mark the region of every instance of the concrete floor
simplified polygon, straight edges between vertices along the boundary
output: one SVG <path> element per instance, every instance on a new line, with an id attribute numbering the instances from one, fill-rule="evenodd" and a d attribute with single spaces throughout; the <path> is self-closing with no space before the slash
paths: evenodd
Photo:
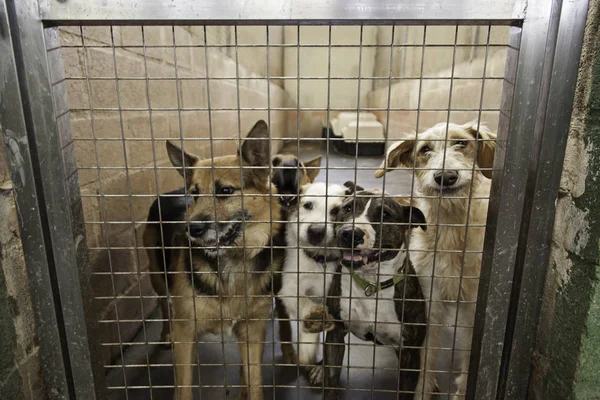
<path id="1" fill-rule="evenodd" d="M 172 353 L 169 348 L 143 343 L 159 340 L 161 324 L 157 322 L 146 324 L 145 340 L 143 329 L 138 335 L 139 345 L 130 346 L 125 352 L 125 368 L 111 368 L 107 375 L 108 387 L 128 386 L 128 390 L 120 389 L 110 390 L 110 400 L 172 399 L 174 389 L 162 387 L 173 386 Z M 349 388 L 348 399 L 395 399 L 395 394 L 369 390 L 395 390 L 397 386 L 397 373 L 392 370 L 373 370 L 373 366 L 380 368 L 397 368 L 397 358 L 391 349 L 378 347 L 351 337 L 349 342 L 357 345 L 348 347 L 344 364 L 353 366 L 342 371 L 342 383 Z M 239 385 L 239 365 L 240 360 L 237 344 L 223 344 L 219 337 L 206 335 L 198 346 L 201 364 L 209 364 L 201 366 L 195 384 L 200 377 L 202 387 L 195 390 L 195 399 L 235 399 L 239 389 L 231 386 Z M 306 387 L 307 383 L 296 367 L 276 366 L 272 364 L 283 362 L 279 344 L 267 344 L 265 348 L 263 374 L 265 399 L 321 399 L 321 391 Z M 382 188 L 383 180 L 374 178 L 375 169 L 380 165 L 382 157 L 354 157 L 338 154 L 331 149 L 328 156 L 328 167 L 341 168 L 325 171 L 325 160 L 317 180 L 341 184 L 348 180 L 355 181 L 366 188 Z M 410 174 L 397 172 L 386 179 L 386 193 L 406 195 L 410 193 L 411 178 Z M 303 145 L 299 154 L 302 160 L 309 160 L 320 154 L 325 155 L 326 151 L 318 145 Z M 276 319 L 269 326 L 267 341 L 279 340 L 272 333 L 278 331 Z M 292 144 L 284 148 L 286 152 L 296 154 L 297 148 Z M 355 165 L 373 169 L 355 171 Z M 160 311 L 156 310 L 152 318 L 160 318 Z M 226 337 L 225 341 L 235 339 Z M 224 389 L 224 382 L 229 388 Z"/>

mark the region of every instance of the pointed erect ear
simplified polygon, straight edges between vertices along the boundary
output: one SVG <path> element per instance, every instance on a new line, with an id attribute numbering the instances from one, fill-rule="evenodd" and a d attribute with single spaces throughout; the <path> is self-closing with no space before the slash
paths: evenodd
<path id="1" fill-rule="evenodd" d="M 409 222 L 412 226 L 412 228 L 421 227 L 425 232 L 427 229 L 427 224 L 425 216 L 419 208 L 412 206 L 402 206 L 405 217 L 409 218 Z"/>
<path id="2" fill-rule="evenodd" d="M 376 178 L 380 178 L 390 169 L 398 166 L 411 167 L 413 163 L 415 140 L 408 140 L 406 141 L 402 141 L 392 144 L 387 151 L 385 159 L 375 174 Z"/>
<path id="3" fill-rule="evenodd" d="M 480 168 L 486 168 L 480 172 L 486 177 L 490 179 L 492 178 L 492 174 L 493 162 L 495 154 L 496 144 L 496 134 L 489 130 L 485 125 L 478 123 L 478 121 L 474 121 L 463 125 L 463 128 L 469 132 L 473 137 L 477 139 L 477 163 Z"/>
<path id="4" fill-rule="evenodd" d="M 305 162 L 302 163 L 305 169 L 307 175 L 309 179 L 310 183 L 313 183 L 320 171 L 321 162 L 322 160 L 322 156 L 318 156 L 318 157 L 312 160 Z"/>
<path id="5" fill-rule="evenodd" d="M 264 120 L 259 120 L 250 131 L 242 144 L 239 154 L 242 159 L 248 164 L 252 166 L 269 166 L 270 162 L 269 153 L 269 139 L 268 126 Z"/>
<path id="6" fill-rule="evenodd" d="M 166 144 L 167 152 L 170 160 L 174 167 L 176 167 L 179 174 L 185 177 L 187 181 L 186 184 L 190 182 L 193 174 L 193 170 L 187 170 L 184 176 L 184 168 L 189 168 L 195 165 L 199 161 L 199 157 L 193 154 L 184 151 L 179 147 L 167 140 Z"/>
<path id="7" fill-rule="evenodd" d="M 345 193 L 347 196 L 352 194 L 356 192 L 364 190 L 364 188 L 358 185 L 355 185 L 355 183 L 351 181 L 346 181 L 343 185 L 347 188 Z"/>

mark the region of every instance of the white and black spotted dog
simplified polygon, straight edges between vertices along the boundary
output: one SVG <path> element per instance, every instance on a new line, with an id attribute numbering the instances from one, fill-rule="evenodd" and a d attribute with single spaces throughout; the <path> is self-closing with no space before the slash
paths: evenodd
<path id="1" fill-rule="evenodd" d="M 325 304 L 325 297 L 333 275 L 340 259 L 340 252 L 337 248 L 334 230 L 334 221 L 346 194 L 347 187 L 335 184 L 329 185 L 319 182 L 303 186 L 302 188 L 297 209 L 289 215 L 286 231 L 286 239 L 287 247 L 282 276 L 282 285 L 279 295 L 293 323 L 298 323 L 298 361 L 304 370 L 311 384 L 318 385 L 322 380 L 322 367 L 317 361 L 319 333 L 334 326 L 330 321 L 328 326 L 324 326 Z"/>
<path id="2" fill-rule="evenodd" d="M 327 301 L 328 310 L 336 326 L 327 333 L 324 352 L 324 399 L 336 399 L 345 348 L 345 336 L 349 331 L 361 339 L 392 347 L 400 358 L 400 383 L 398 399 L 413 399 L 416 385 L 419 377 L 420 351 L 426 332 L 426 311 L 422 291 L 406 250 L 407 246 L 406 240 L 410 229 L 426 229 L 425 217 L 419 208 L 399 204 L 396 200 L 376 190 L 360 190 L 346 197 L 336 218 L 336 240 L 342 251 L 342 257 L 329 289 Z"/>

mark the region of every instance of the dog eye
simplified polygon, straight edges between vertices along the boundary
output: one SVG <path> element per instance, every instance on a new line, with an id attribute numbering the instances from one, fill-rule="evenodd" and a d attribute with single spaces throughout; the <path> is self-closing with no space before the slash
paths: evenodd
<path id="1" fill-rule="evenodd" d="M 350 204 L 343 206 L 343 210 L 345 213 L 349 213 L 352 212 L 352 208 L 353 208 L 351 204 Z"/>
<path id="2" fill-rule="evenodd" d="M 466 140 L 459 140 L 455 142 L 455 145 L 460 145 L 458 146 L 466 147 L 468 145 L 468 141 Z"/>
<path id="3" fill-rule="evenodd" d="M 331 209 L 330 213 L 332 216 L 336 216 L 339 213 L 340 209 L 339 207 L 335 207 Z"/>
<path id="4" fill-rule="evenodd" d="M 230 186 L 225 186 L 218 189 L 218 195 L 231 195 L 235 192 L 235 188 L 234 188 Z"/>
<path id="5" fill-rule="evenodd" d="M 428 146 L 427 145 L 423 146 L 420 150 L 421 155 L 422 154 L 426 154 L 431 151 L 431 148 Z"/>
<path id="6" fill-rule="evenodd" d="M 313 208 L 313 203 L 311 202 L 307 202 L 303 204 L 303 207 L 307 210 L 312 210 Z"/>

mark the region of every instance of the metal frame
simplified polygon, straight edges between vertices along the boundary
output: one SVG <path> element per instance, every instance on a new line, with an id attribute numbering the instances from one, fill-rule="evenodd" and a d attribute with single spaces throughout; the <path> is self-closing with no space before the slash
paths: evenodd
<path id="1" fill-rule="evenodd" d="M 10 162 L 21 231 L 38 325 L 44 371 L 49 395 L 54 398 L 102 399 L 103 376 L 93 342 L 94 322 L 87 319 L 90 298 L 87 285 L 91 271 L 87 270 L 85 240 L 76 173 L 73 169 L 68 123 L 59 126 L 61 105 L 52 101 L 53 86 L 61 85 L 60 77 L 53 76 L 49 64 L 61 62 L 48 57 L 47 49 L 56 44 L 56 37 L 48 26 L 76 24 L 216 24 L 222 22 L 241 24 L 352 24 L 367 20 L 371 23 L 438 24 L 511 24 L 512 28 L 502 111 L 504 115 L 499 131 L 481 277 L 467 395 L 469 399 L 526 398 L 539 304 L 548 256 L 556 197 L 564 153 L 588 1 L 520 1 L 456 0 L 449 2 L 420 0 L 408 3 L 368 1 L 283 1 L 276 7 L 259 1 L 241 2 L 235 0 L 202 2 L 183 0 L 175 3 L 131 0 L 110 1 L 94 0 L 0 0 L 1 52 L 4 60 L 0 69 L 2 131 Z"/>

